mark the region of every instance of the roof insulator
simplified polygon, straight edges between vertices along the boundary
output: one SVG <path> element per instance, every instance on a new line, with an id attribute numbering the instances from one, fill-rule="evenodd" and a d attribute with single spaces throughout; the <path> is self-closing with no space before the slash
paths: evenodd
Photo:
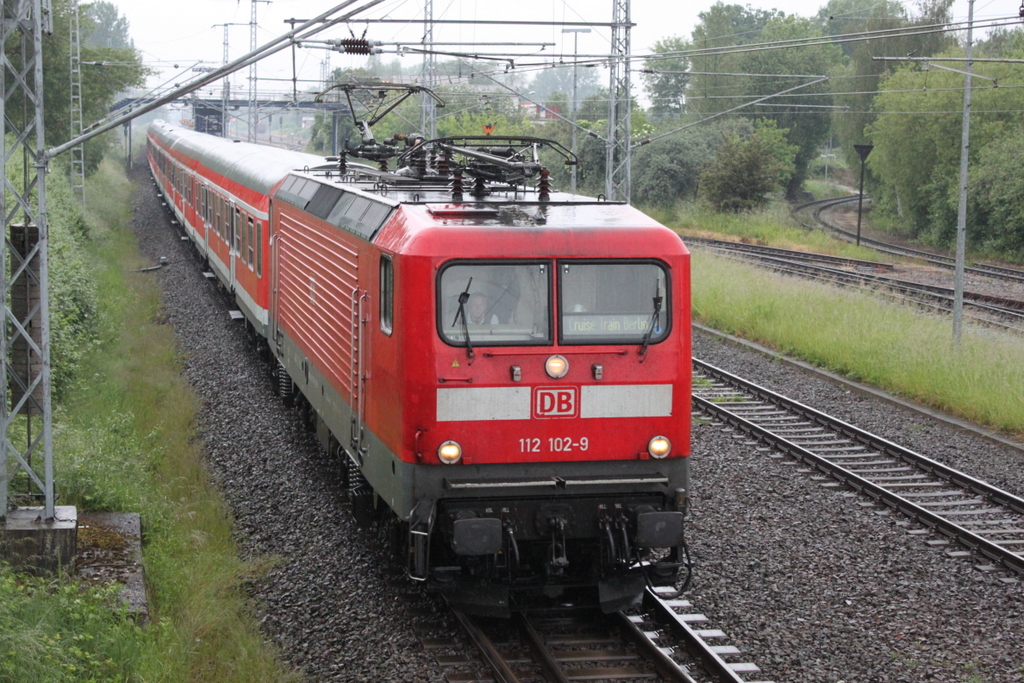
<path id="1" fill-rule="evenodd" d="M 344 53 L 351 54 L 369 55 L 380 51 L 372 49 L 380 45 L 379 41 L 365 39 L 363 38 L 346 38 L 336 42 Z"/>

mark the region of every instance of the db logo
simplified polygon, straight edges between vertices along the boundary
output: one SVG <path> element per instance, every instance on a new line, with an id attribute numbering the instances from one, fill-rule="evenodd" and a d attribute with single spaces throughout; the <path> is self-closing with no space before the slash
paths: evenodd
<path id="1" fill-rule="evenodd" d="M 533 392 L 532 409 L 533 418 L 558 418 L 579 417 L 579 387 L 559 387 L 535 387 Z"/>

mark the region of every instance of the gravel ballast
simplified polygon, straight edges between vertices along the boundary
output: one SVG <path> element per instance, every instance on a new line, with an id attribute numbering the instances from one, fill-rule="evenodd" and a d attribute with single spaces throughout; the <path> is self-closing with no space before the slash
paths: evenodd
<path id="1" fill-rule="evenodd" d="M 757 677 L 773 681 L 871 683 L 925 681 L 1024 681 L 1024 584 L 1002 582 L 1011 575 L 1004 571 L 982 572 L 974 567 L 990 563 L 982 557 L 950 558 L 943 553 L 959 546 L 931 547 L 925 541 L 936 537 L 907 535 L 906 519 L 883 508 L 862 506 L 866 499 L 812 480 L 718 426 L 695 425 L 692 462 L 693 496 L 692 546 L 698 567 L 689 599 L 724 629 L 763 670 Z M 778 361 L 702 334 L 694 335 L 694 356 L 1020 495 L 1024 491 L 1023 452 L 949 427 L 921 414 L 865 396 L 794 369 Z"/>
<path id="2" fill-rule="evenodd" d="M 843 489 L 828 489 L 714 425 L 700 423 L 693 431 L 691 548 L 698 566 L 689 599 L 763 669 L 752 681 L 878 683 L 906 681 L 1024 682 L 1024 587 L 1003 582 L 1006 572 L 978 572 L 979 558 L 951 558 L 897 524 L 900 516 L 857 505 L 863 498 L 843 496 Z M 230 306 L 171 226 L 145 169 L 137 168 L 138 194 L 133 222 L 143 252 L 154 261 L 166 255 L 171 264 L 157 273 L 163 289 L 164 312 L 185 355 L 184 372 L 204 404 L 198 424 L 211 474 L 223 489 L 235 521 L 236 535 L 245 558 L 273 556 L 273 568 L 250 588 L 265 637 L 280 647 L 285 661 L 305 672 L 308 681 L 441 681 L 443 673 L 430 654 L 421 647 L 408 618 L 405 597 L 415 589 L 400 578 L 372 532 L 358 529 L 350 517 L 335 462 L 273 393 L 267 365 L 259 360 L 239 321 L 229 319 Z M 807 375 L 758 354 L 697 335 L 693 355 L 1024 496 L 1023 454 Z"/>
<path id="3" fill-rule="evenodd" d="M 160 256 L 168 256 L 170 264 L 158 272 L 163 290 L 163 309 L 184 355 L 184 373 L 203 403 L 198 424 L 211 474 L 222 488 L 235 520 L 236 536 L 245 558 L 273 557 L 274 568 L 251 586 L 258 619 L 267 638 L 281 648 L 286 662 L 305 671 L 308 681 L 440 681 L 440 669 L 420 645 L 406 614 L 406 596 L 415 589 L 410 582 L 396 580 L 394 568 L 373 532 L 357 528 L 349 512 L 337 461 L 327 455 L 299 420 L 298 414 L 273 394 L 269 367 L 259 359 L 240 321 L 229 318 L 230 302 L 218 289 L 215 281 L 204 277 L 198 259 L 172 226 L 146 170 L 137 169 L 135 179 L 139 185 L 133 221 L 142 251 L 156 263 Z"/>

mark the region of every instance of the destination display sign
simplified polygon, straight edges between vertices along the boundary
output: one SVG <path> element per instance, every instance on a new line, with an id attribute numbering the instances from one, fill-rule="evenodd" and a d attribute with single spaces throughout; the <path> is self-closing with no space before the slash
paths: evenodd
<path id="1" fill-rule="evenodd" d="M 562 338 L 619 338 L 623 337 L 634 338 L 644 335 L 647 331 L 651 322 L 651 314 L 575 314 L 564 316 L 562 323 Z M 661 333 L 660 325 L 654 332 L 655 336 Z"/>

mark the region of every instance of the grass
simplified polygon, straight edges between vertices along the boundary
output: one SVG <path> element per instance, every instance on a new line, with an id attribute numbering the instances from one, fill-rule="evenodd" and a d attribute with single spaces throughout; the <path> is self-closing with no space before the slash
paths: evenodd
<path id="1" fill-rule="evenodd" d="M 967 326 L 960 350 L 953 350 L 950 320 L 931 317 L 905 307 L 884 302 L 866 293 L 843 292 L 827 285 L 794 280 L 700 252 L 693 257 L 693 317 L 710 326 L 744 337 L 858 380 L 1013 435 L 1024 436 L 1024 345 L 1018 335 Z M 829 237 L 823 232 L 799 228 L 781 203 L 755 214 L 716 214 L 690 202 L 660 213 L 659 219 L 679 232 L 878 261 L 875 253 Z"/>
<path id="2" fill-rule="evenodd" d="M 824 231 L 806 229 L 796 223 L 789 213 L 789 206 L 779 202 L 760 212 L 735 214 L 717 213 L 697 203 L 688 202 L 680 204 L 671 211 L 661 211 L 655 217 L 669 227 L 685 235 L 737 241 L 780 248 L 813 252 L 863 260 L 889 262 L 890 258 L 865 247 L 860 247 L 831 237 Z"/>
<path id="3" fill-rule="evenodd" d="M 1016 436 L 1024 435 L 1024 345 L 1018 335 L 966 327 L 959 351 L 952 348 L 951 320 L 927 316 L 905 307 L 886 303 L 868 294 L 838 290 L 828 285 L 791 279 L 701 252 L 692 257 L 693 317 L 702 323 L 804 359 L 838 373 Z"/>
<path id="4" fill-rule="evenodd" d="M 86 680 L 98 683 L 114 683 L 127 679 L 126 674 L 138 660 L 144 634 L 131 620 L 124 607 L 111 609 L 115 589 L 83 589 L 73 582 L 19 576 L 5 568 L 0 568 L 0 682 L 44 681 L 53 682 Z"/>
<path id="5" fill-rule="evenodd" d="M 848 189 L 834 183 L 821 180 L 805 180 L 804 185 L 805 189 L 814 195 L 815 200 L 831 199 L 850 195 L 850 192 Z"/>
<path id="6" fill-rule="evenodd" d="M 117 165 L 108 160 L 90 183 L 91 205 L 92 239 L 89 246 L 99 292 L 100 343 L 85 357 L 80 378 L 55 412 L 55 463 L 61 503 L 77 505 L 80 510 L 140 511 L 145 534 L 144 559 L 153 624 L 146 629 L 130 628 L 120 638 L 124 670 L 118 681 L 292 681 L 298 677 L 284 669 L 251 617 L 243 585 L 264 572 L 268 559 L 243 563 L 231 535 L 231 519 L 219 491 L 209 483 L 193 422 L 200 405 L 181 375 L 181 361 L 170 326 L 160 324 L 159 290 L 153 273 L 132 272 L 145 265 L 127 225 L 134 190 Z M 107 680 L 56 670 L 45 676 L 28 675 L 8 680 Z"/>

